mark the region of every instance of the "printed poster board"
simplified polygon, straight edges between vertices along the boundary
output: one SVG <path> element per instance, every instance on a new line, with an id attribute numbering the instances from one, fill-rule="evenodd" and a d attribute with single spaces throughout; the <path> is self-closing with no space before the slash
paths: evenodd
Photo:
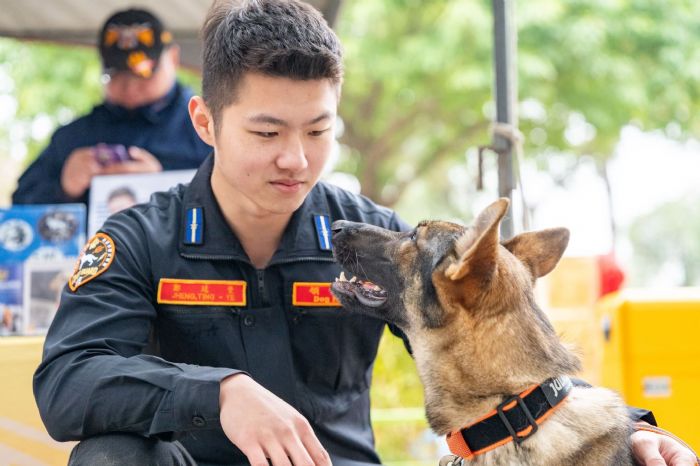
<path id="1" fill-rule="evenodd" d="M 197 170 L 175 170 L 156 173 L 98 176 L 93 178 L 90 190 L 90 200 L 88 216 L 88 234 L 91 236 L 95 234 L 110 215 L 132 205 L 147 202 L 153 192 L 166 191 L 180 184 L 185 184 L 190 182 Z"/>

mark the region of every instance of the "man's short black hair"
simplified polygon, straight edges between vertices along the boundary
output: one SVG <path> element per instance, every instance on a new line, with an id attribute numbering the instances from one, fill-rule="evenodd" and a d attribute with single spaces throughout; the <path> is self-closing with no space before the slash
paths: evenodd
<path id="1" fill-rule="evenodd" d="M 303 80 L 328 79 L 335 84 L 341 85 L 343 75 L 342 52 L 339 40 L 318 11 L 310 5 L 298 0 L 218 0 L 211 6 L 203 27 L 203 50 L 202 87 L 204 100 L 212 114 L 217 131 L 223 109 L 235 101 L 238 89 L 245 73 L 258 73 L 270 76 Z"/>

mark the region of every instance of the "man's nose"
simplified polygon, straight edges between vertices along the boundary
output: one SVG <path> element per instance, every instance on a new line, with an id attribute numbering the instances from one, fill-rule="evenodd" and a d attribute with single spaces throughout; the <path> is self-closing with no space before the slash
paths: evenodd
<path id="1" fill-rule="evenodd" d="M 291 137 L 284 148 L 283 153 L 278 157 L 277 164 L 280 169 L 287 170 L 294 172 L 298 172 L 303 170 L 308 167 L 308 162 L 302 141 L 296 137 Z"/>

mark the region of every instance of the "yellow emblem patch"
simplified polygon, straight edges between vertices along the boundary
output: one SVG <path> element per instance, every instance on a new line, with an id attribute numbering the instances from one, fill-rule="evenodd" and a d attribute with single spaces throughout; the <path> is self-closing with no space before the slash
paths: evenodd
<path id="1" fill-rule="evenodd" d="M 112 263 L 114 259 L 116 251 L 115 244 L 111 237 L 104 233 L 98 233 L 88 241 L 80 255 L 76 264 L 73 274 L 69 280 L 68 284 L 70 289 L 75 292 L 78 288 L 106 271 Z"/>

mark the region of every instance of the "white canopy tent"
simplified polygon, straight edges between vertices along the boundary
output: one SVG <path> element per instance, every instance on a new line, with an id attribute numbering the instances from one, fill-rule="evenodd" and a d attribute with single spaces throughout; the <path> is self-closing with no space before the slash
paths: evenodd
<path id="1" fill-rule="evenodd" d="M 20 39 L 45 41 L 70 44 L 95 45 L 99 29 L 106 18 L 115 11 L 133 6 L 145 8 L 155 13 L 173 34 L 182 51 L 181 55 L 183 64 L 188 67 L 198 69 L 201 62 L 201 50 L 199 36 L 199 31 L 212 0 L 27 0 L 0 0 L 0 37 L 11 37 Z M 341 0 L 307 0 L 321 11 L 332 26 L 337 15 Z"/>

